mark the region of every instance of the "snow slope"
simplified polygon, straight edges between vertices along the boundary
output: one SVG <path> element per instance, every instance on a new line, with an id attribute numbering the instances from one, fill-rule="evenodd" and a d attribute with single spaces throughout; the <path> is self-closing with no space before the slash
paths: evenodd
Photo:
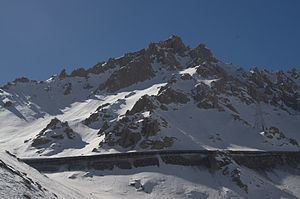
<path id="1" fill-rule="evenodd" d="M 138 198 L 169 199 L 176 198 L 180 199 L 235 198 L 297 198 L 300 196 L 299 177 L 299 173 L 293 174 L 287 171 L 281 170 L 276 170 L 262 174 L 244 167 L 240 167 L 233 163 L 215 172 L 210 171 L 206 168 L 198 167 L 163 165 L 159 167 L 151 167 L 137 168 L 129 170 L 123 170 L 115 169 L 111 171 L 86 171 L 70 172 L 50 173 L 46 175 L 61 182 L 65 183 L 69 186 L 81 190 L 85 195 L 89 195 L 94 198 L 105 198 L 109 199 L 120 198 Z M 236 176 L 240 176 L 241 181 L 234 180 Z"/>
<path id="2" fill-rule="evenodd" d="M 68 198 L 88 198 L 83 195 L 77 190 L 73 188 L 69 188 L 65 186 L 63 182 L 60 183 L 49 178 L 22 162 L 21 162 L 11 155 L 7 153 L 0 153 L 0 197 L 4 199 L 5 198 L 30 198 L 34 199 L 39 198 L 52 198 L 50 199 L 59 198 L 63 199 Z"/>

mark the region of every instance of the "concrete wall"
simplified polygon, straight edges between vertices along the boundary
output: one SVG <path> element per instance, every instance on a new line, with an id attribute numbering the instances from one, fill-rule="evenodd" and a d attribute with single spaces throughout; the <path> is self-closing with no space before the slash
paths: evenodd
<path id="1" fill-rule="evenodd" d="M 113 168 L 128 169 L 147 166 L 158 166 L 161 164 L 184 165 L 189 166 L 203 166 L 209 168 L 215 168 L 217 163 L 215 157 L 220 153 L 231 158 L 241 165 L 243 165 L 253 169 L 263 169 L 274 168 L 275 166 L 286 165 L 297 167 L 300 163 L 300 152 L 288 152 L 280 151 L 282 152 L 240 151 L 228 151 L 224 152 L 214 151 L 197 151 L 193 150 L 185 151 L 180 151 L 158 151 L 136 152 L 109 154 L 105 154 L 86 156 L 63 157 L 57 158 L 31 158 L 23 159 L 21 160 L 42 172 L 70 171 L 95 169 L 96 170 L 112 170 Z"/>

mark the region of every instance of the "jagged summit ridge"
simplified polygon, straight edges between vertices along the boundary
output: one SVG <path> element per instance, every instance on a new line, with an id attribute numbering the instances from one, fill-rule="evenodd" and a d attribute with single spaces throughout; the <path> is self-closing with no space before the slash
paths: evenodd
<path id="1" fill-rule="evenodd" d="M 299 119 L 300 103 L 299 99 L 300 71 L 296 69 L 274 72 L 262 69 L 254 68 L 249 71 L 220 62 L 205 45 L 201 44 L 194 48 L 187 47 L 178 36 L 172 36 L 166 40 L 150 44 L 145 48 L 136 52 L 128 53 L 121 57 L 107 60 L 87 69 L 82 68 L 76 69 L 69 74 L 65 70 L 45 81 L 35 81 L 24 78 L 19 78 L 0 89 L 0 118 L 9 118 L 8 122 L 0 119 L 1 133 L 10 136 L 3 136 L 2 143 L 7 143 L 6 137 L 11 138 L 8 143 L 18 141 L 20 147 L 14 148 L 17 153 L 24 153 L 30 155 L 62 155 L 66 154 L 110 152 L 115 151 L 166 149 L 224 149 L 241 148 L 265 150 L 299 150 Z M 49 128 L 49 124 L 57 123 L 57 128 Z M 71 139 L 65 131 L 69 132 L 75 137 Z M 26 126 L 23 132 L 18 126 Z"/>

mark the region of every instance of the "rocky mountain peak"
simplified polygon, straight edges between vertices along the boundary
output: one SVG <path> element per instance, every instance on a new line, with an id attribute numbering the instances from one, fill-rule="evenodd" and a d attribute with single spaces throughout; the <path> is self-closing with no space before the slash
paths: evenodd
<path id="1" fill-rule="evenodd" d="M 185 46 L 185 45 L 180 37 L 175 35 L 170 36 L 167 40 L 159 42 L 158 45 L 163 48 L 172 49 L 173 49 L 175 53 L 179 53 L 180 54 L 184 52 L 189 49 Z"/>
<path id="2" fill-rule="evenodd" d="M 58 79 L 62 79 L 61 80 L 66 78 L 67 76 L 66 70 L 64 69 L 63 69 L 58 76 L 60 78 Z"/>
<path id="3" fill-rule="evenodd" d="M 205 61 L 210 62 L 217 62 L 217 60 L 214 56 L 212 52 L 204 45 L 206 44 L 199 44 L 198 46 L 190 51 L 190 55 L 193 59 L 197 59 L 201 62 Z"/>
<path id="4" fill-rule="evenodd" d="M 87 145 L 86 151 L 90 151 L 94 148 L 99 151 L 111 149 L 121 151 L 132 149 L 174 149 L 189 145 L 193 148 L 206 145 L 217 148 L 228 148 L 231 144 L 260 149 L 267 149 L 284 144 L 287 149 L 298 147 L 299 137 L 297 133 L 300 107 L 299 92 L 299 77 L 300 73 L 298 69 L 277 72 L 256 68 L 248 70 L 240 69 L 232 65 L 223 63 L 215 58 L 213 54 L 203 43 L 194 48 L 187 47 L 178 36 L 172 36 L 166 40 L 150 44 L 147 48 L 134 52 L 127 53 L 120 57 L 101 62 L 89 69 L 79 68 L 69 73 L 63 70 L 56 76 L 48 80 L 36 83 L 26 78 L 19 78 L 9 86 L 0 90 L 0 114 L 4 133 L 8 120 L 35 124 L 36 119 L 47 119 L 42 128 L 38 124 L 26 145 L 35 153 L 41 155 L 58 154 L 70 149 L 79 150 Z M 252 142 L 243 139 L 243 143 L 233 138 L 241 132 L 249 132 Z M 91 137 L 84 141 L 80 136 L 84 136 L 90 133 Z M 198 139 L 190 140 L 188 134 Z M 279 133 L 273 136 L 276 127 Z M 218 118 L 218 123 L 210 122 Z M 280 142 L 274 140 L 282 136 Z M 53 117 L 63 118 L 63 121 Z M 6 119 L 9 115 L 13 119 Z"/>

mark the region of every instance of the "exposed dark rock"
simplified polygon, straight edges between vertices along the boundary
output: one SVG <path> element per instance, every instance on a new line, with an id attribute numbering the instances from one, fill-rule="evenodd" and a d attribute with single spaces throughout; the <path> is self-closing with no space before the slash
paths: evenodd
<path id="1" fill-rule="evenodd" d="M 285 138 L 284 134 L 277 128 L 275 127 L 270 127 L 268 131 L 265 132 L 266 136 L 266 137 L 271 138 L 272 138 L 276 137 L 282 139 L 280 138 Z"/>
<path id="2" fill-rule="evenodd" d="M 71 83 L 67 83 L 67 85 L 66 83 L 64 87 L 65 91 L 64 89 L 64 95 L 69 95 L 71 93 L 72 89 L 72 84 Z"/>
<path id="3" fill-rule="evenodd" d="M 151 113 L 149 116 L 145 116 L 139 112 L 136 114 L 131 115 L 127 114 L 122 118 L 112 123 L 111 124 L 107 123 L 103 125 L 98 134 L 101 135 L 105 135 L 104 141 L 100 143 L 100 147 L 107 145 L 111 147 L 116 146 L 120 146 L 125 149 L 129 148 L 132 149 L 136 147 L 141 141 L 145 144 L 141 145 L 147 148 L 153 147 L 151 148 L 166 148 L 174 143 L 170 139 L 166 138 L 157 140 L 153 140 L 150 142 L 150 138 L 155 138 L 158 134 L 161 129 L 161 127 L 165 128 L 169 125 L 163 118 L 154 116 Z M 147 144 L 143 141 L 147 140 L 148 146 Z"/>
<path id="4" fill-rule="evenodd" d="M 168 104 L 173 103 L 178 103 L 185 104 L 190 101 L 189 97 L 185 94 L 168 87 L 169 86 L 165 86 L 160 89 L 158 94 L 157 99 L 160 103 Z"/>
<path id="5" fill-rule="evenodd" d="M 98 135 L 103 135 L 108 128 L 110 127 L 107 121 L 105 121 L 98 133 Z"/>
<path id="6" fill-rule="evenodd" d="M 151 43 L 148 48 L 145 52 L 145 56 L 149 57 L 150 60 L 153 61 L 155 60 L 163 65 L 168 67 L 166 68 L 169 70 L 174 70 L 181 67 L 179 62 L 176 57 L 179 53 L 180 56 L 185 56 L 185 52 L 187 49 L 182 42 L 180 38 L 174 37 L 173 39 L 171 38 L 166 41 L 164 41 L 157 43 Z"/>
<path id="7" fill-rule="evenodd" d="M 70 139 L 74 139 L 75 138 L 74 131 L 69 127 L 67 122 L 63 123 L 66 124 L 66 128 L 64 129 L 64 133 L 66 133 L 67 137 Z"/>
<path id="8" fill-rule="evenodd" d="M 91 68 L 87 70 L 88 73 L 97 74 L 103 73 L 106 71 L 113 69 L 117 67 L 122 67 L 127 65 L 136 58 L 141 55 L 141 51 L 137 51 L 139 52 L 129 53 L 127 53 L 123 56 L 119 58 L 115 59 L 116 58 L 111 58 L 106 62 L 101 62 L 97 64 Z"/>
<path id="9" fill-rule="evenodd" d="M 74 131 L 69 127 L 68 122 L 61 122 L 59 119 L 55 118 L 50 121 L 50 122 L 43 130 L 39 132 L 37 136 L 32 140 L 32 142 L 31 146 L 35 147 L 36 148 L 41 148 L 45 147 L 42 145 L 48 144 L 51 142 L 55 142 L 55 140 L 60 139 L 60 140 L 65 138 L 65 136 L 69 139 L 74 139 L 75 137 Z"/>
<path id="10" fill-rule="evenodd" d="M 141 132 L 144 137 L 148 137 L 156 135 L 160 130 L 160 123 L 156 120 L 154 120 L 150 118 L 144 118 L 143 122 L 142 123 L 142 130 Z"/>
<path id="11" fill-rule="evenodd" d="M 52 141 L 49 139 L 38 136 L 33 140 L 33 141 L 31 145 L 33 147 L 37 148 L 41 146 L 42 145 L 44 145 L 49 143 Z"/>
<path id="12" fill-rule="evenodd" d="M 60 80 L 62 80 L 66 78 L 67 78 L 68 75 L 67 74 L 65 69 L 63 69 L 58 76 Z"/>
<path id="13" fill-rule="evenodd" d="M 184 55 L 184 52 L 188 50 L 189 49 L 185 46 L 180 37 L 174 35 L 173 34 L 170 38 L 164 41 L 159 42 L 158 45 L 162 48 L 172 49 L 174 53 L 177 53 L 181 55 Z"/>
<path id="14" fill-rule="evenodd" d="M 18 176 L 21 180 L 20 183 L 21 183 L 29 190 L 34 190 L 36 191 L 41 190 L 43 192 L 48 190 L 43 188 L 42 188 L 40 184 L 34 181 L 30 178 L 28 177 L 26 173 L 21 172 L 18 170 L 14 168 L 10 165 L 6 164 L 4 161 L 0 160 L 0 168 L 4 170 L 4 171 L 8 171 L 9 173 L 13 174 L 13 176 L 17 178 Z M 11 181 L 10 183 L 12 183 Z"/>
<path id="15" fill-rule="evenodd" d="M 154 72 L 150 63 L 145 57 L 142 57 L 137 60 L 131 62 L 125 67 L 123 67 L 113 73 L 103 85 L 100 85 L 99 89 L 101 90 L 106 88 L 108 92 L 114 92 L 120 89 L 127 87 L 136 83 L 144 81 L 153 77 L 154 76 Z"/>
<path id="16" fill-rule="evenodd" d="M 16 83 L 20 82 L 21 83 L 27 83 L 31 81 L 27 78 L 25 77 L 19 77 L 21 78 L 17 78 L 12 82 Z"/>
<path id="17" fill-rule="evenodd" d="M 99 111 L 104 108 L 110 105 L 110 103 L 106 103 L 101 105 L 97 108 L 97 111 Z"/>
<path id="18" fill-rule="evenodd" d="M 106 103 L 98 107 L 96 111 L 89 116 L 89 117 L 85 119 L 83 123 L 88 126 L 92 128 L 102 128 L 101 129 L 106 127 L 101 126 L 108 122 L 114 117 L 108 106 L 111 105 L 108 103 Z M 100 131 L 101 133 L 101 130 Z"/>
<path id="19" fill-rule="evenodd" d="M 241 179 L 241 171 L 238 164 L 235 162 L 229 154 L 221 152 L 216 152 L 215 157 L 211 157 L 210 161 L 211 161 L 212 168 L 217 171 L 220 170 L 224 176 L 227 176 L 231 178 L 233 182 L 235 182 L 237 186 L 238 186 L 247 193 L 248 193 L 248 185 L 244 183 Z"/>
<path id="20" fill-rule="evenodd" d="M 194 78 L 189 74 L 185 73 L 187 74 L 182 74 L 180 78 L 183 80 L 190 80 Z"/>
<path id="21" fill-rule="evenodd" d="M 199 83 L 193 91 L 194 95 L 194 99 L 198 102 L 198 107 L 201 108 L 209 109 L 214 108 L 218 108 L 220 107 L 218 101 L 218 96 L 213 92 L 209 86 L 203 83 Z"/>
<path id="22" fill-rule="evenodd" d="M 141 137 L 140 133 L 135 132 L 130 129 L 127 127 L 125 127 L 115 126 L 113 130 L 109 133 L 105 132 L 105 139 L 100 143 L 100 147 L 104 144 L 106 144 L 111 147 L 117 145 L 121 146 L 123 148 L 134 148 L 139 141 L 140 141 L 142 137 Z"/>
<path id="23" fill-rule="evenodd" d="M 126 114 L 131 115 L 135 114 L 136 113 L 141 113 L 143 111 L 151 111 L 156 108 L 155 107 L 155 106 L 148 95 L 145 95 L 141 97 L 135 104 L 131 110 L 126 112 Z"/>
<path id="24" fill-rule="evenodd" d="M 55 118 L 51 120 L 49 124 L 47 125 L 45 129 L 42 130 L 51 129 L 57 128 L 56 127 L 56 125 L 62 122 L 57 118 L 55 116 Z"/>
<path id="25" fill-rule="evenodd" d="M 6 108 L 12 107 L 13 106 L 13 102 L 9 101 L 6 101 L 3 106 Z"/>
<path id="26" fill-rule="evenodd" d="M 111 64 L 108 68 L 108 64 L 105 64 L 105 62 L 102 62 L 98 63 L 92 67 L 93 68 L 87 69 L 88 74 L 89 73 L 96 74 L 104 73 L 107 69 L 108 71 L 111 66 L 112 68 Z"/>
<path id="27" fill-rule="evenodd" d="M 222 171 L 223 175 L 231 177 L 232 181 L 236 183 L 236 185 L 240 187 L 242 189 L 247 193 L 248 193 L 248 185 L 245 184 L 241 179 L 241 172 L 239 168 L 235 168 L 231 170 L 228 166 L 224 166 L 224 168 L 222 168 Z"/>
<path id="28" fill-rule="evenodd" d="M 174 142 L 175 138 L 164 136 L 166 137 L 164 137 L 160 140 L 152 140 L 148 139 L 141 142 L 140 147 L 144 149 L 148 148 L 158 150 L 160 150 L 168 148 L 172 146 Z"/>
<path id="29" fill-rule="evenodd" d="M 198 74 L 205 78 L 227 78 L 227 74 L 225 70 L 216 64 L 212 63 L 214 64 L 207 62 L 203 62 L 205 63 L 202 63 L 198 66 L 196 71 L 197 73 Z"/>
<path id="30" fill-rule="evenodd" d="M 84 124 L 87 125 L 89 125 L 93 123 L 93 122 L 97 122 L 99 120 L 100 116 L 98 112 L 94 113 L 92 113 L 89 117 L 84 120 Z"/>
<path id="31" fill-rule="evenodd" d="M 277 128 L 277 127 L 272 126 L 270 127 L 265 129 L 264 134 L 264 136 L 270 140 L 270 141 L 274 140 L 281 141 L 278 143 L 281 143 L 280 146 L 285 145 L 291 144 L 292 145 L 300 147 L 298 146 L 300 146 L 297 141 L 298 140 L 294 140 L 296 139 L 286 137 L 284 133 Z"/>
<path id="32" fill-rule="evenodd" d="M 119 139 L 117 141 L 118 144 L 124 148 L 132 147 L 133 148 L 138 142 L 139 141 L 141 140 L 141 135 L 139 133 L 133 132 L 129 129 L 128 128 L 124 128 L 121 133 L 121 135 Z"/>
<path id="33" fill-rule="evenodd" d="M 288 72 L 286 73 L 280 71 L 276 73 L 271 73 L 266 70 L 261 70 L 254 68 L 249 75 L 245 74 L 244 77 L 247 78 L 245 85 L 247 92 L 255 102 L 259 102 L 270 103 L 270 104 L 288 112 L 289 112 L 283 105 L 292 109 L 298 111 L 300 110 L 299 90 L 299 86 L 289 77 L 287 76 Z M 274 78 L 270 79 L 274 74 L 276 77 L 276 81 L 274 81 Z"/>
<path id="34" fill-rule="evenodd" d="M 245 125 L 250 127 L 251 126 L 246 120 L 242 119 L 239 115 L 235 114 L 232 114 L 232 115 L 234 119 L 235 120 L 243 122 Z"/>
<path id="35" fill-rule="evenodd" d="M 211 51 L 207 48 L 206 47 L 204 44 L 199 44 L 198 46 L 190 51 L 190 55 L 193 59 L 197 59 L 198 62 L 201 63 L 205 61 L 208 62 L 217 62 L 217 60 L 213 55 Z"/>
<path id="36" fill-rule="evenodd" d="M 70 76 L 73 77 L 87 77 L 88 76 L 88 72 L 83 68 L 78 68 L 80 69 L 75 69 L 75 70 L 71 72 Z"/>
<path id="37" fill-rule="evenodd" d="M 293 68 L 290 70 L 286 72 L 290 74 L 292 78 L 297 79 L 300 77 L 300 71 L 295 68 Z"/>

